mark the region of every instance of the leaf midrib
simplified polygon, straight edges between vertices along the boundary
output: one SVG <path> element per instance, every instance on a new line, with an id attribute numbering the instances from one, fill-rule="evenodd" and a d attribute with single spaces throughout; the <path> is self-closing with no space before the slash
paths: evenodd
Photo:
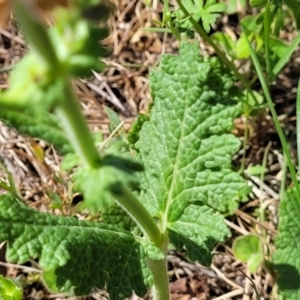
<path id="1" fill-rule="evenodd" d="M 168 225 L 168 215 L 169 209 L 172 203 L 173 198 L 172 197 L 173 192 L 176 181 L 175 176 L 179 169 L 178 166 L 178 162 L 181 151 L 182 145 L 182 140 L 184 136 L 184 128 L 183 124 L 185 124 L 186 116 L 187 112 L 188 94 L 189 85 L 190 81 L 190 76 L 187 83 L 187 87 L 185 95 L 185 103 L 184 114 L 181 123 L 181 127 L 180 134 L 179 143 L 177 148 L 175 161 L 172 175 L 172 179 L 169 191 L 168 190 L 168 195 L 166 204 L 165 209 L 162 215 L 161 230 L 162 233 L 165 233 L 167 229 Z"/>

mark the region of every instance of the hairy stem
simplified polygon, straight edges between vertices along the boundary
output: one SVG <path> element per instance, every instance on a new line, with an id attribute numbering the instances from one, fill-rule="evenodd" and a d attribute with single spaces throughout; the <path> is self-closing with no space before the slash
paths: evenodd
<path id="1" fill-rule="evenodd" d="M 95 167 L 99 166 L 101 159 L 100 155 L 96 148 L 91 134 L 84 118 L 81 112 L 79 102 L 72 89 L 71 84 L 66 81 L 64 85 L 64 90 L 62 94 L 64 95 L 64 99 L 59 104 L 56 109 L 56 112 L 61 121 L 63 129 L 66 133 L 66 135 L 74 149 L 81 159 L 82 162 L 91 167 Z"/>
<path id="2" fill-rule="evenodd" d="M 32 1 L 14 0 L 13 3 L 15 12 L 18 20 L 22 26 L 23 32 L 26 38 L 31 46 L 43 61 L 48 65 L 49 69 L 56 70 L 56 73 L 59 73 L 59 68 L 60 66 L 58 58 L 56 54 L 55 48 L 51 41 L 47 30 L 41 20 L 40 15 L 37 9 Z"/>
<path id="3" fill-rule="evenodd" d="M 153 275 L 154 288 L 152 290 L 152 295 L 154 300 L 168 300 L 170 299 L 169 286 L 169 282 L 167 270 L 167 262 L 166 258 L 162 260 L 156 260 L 148 259 L 148 265 Z"/>
<path id="4" fill-rule="evenodd" d="M 138 225 L 149 240 L 154 243 L 157 247 L 161 249 L 163 237 L 156 223 L 152 217 L 146 209 L 136 197 L 127 188 L 120 184 L 112 186 L 112 191 L 115 199 L 121 206 L 131 217 Z"/>

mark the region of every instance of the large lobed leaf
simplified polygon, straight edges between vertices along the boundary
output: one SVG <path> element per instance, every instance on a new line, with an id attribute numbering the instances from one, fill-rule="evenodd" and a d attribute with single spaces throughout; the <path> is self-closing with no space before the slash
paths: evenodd
<path id="1" fill-rule="evenodd" d="M 210 266 L 211 262 L 211 250 L 215 245 L 216 241 L 222 241 L 224 237 L 228 237 L 230 233 L 225 224 L 222 216 L 218 215 L 214 215 L 212 210 L 206 206 L 197 207 L 196 205 L 192 204 L 186 208 L 180 219 L 173 223 L 169 223 L 169 237 L 177 249 L 181 249 L 185 245 L 189 259 L 200 261 L 203 265 Z"/>
<path id="2" fill-rule="evenodd" d="M 296 300 L 300 299 L 300 242 L 299 244 L 300 236 L 300 225 L 299 221 L 300 211 L 300 204 L 295 189 L 289 189 L 280 202 L 278 234 L 275 241 L 276 250 L 273 259 L 278 276 L 277 280 L 280 294 L 285 300 Z"/>
<path id="3" fill-rule="evenodd" d="M 23 264 L 30 258 L 39 258 L 39 263 L 44 271 L 44 279 L 49 288 L 62 292 L 72 292 L 78 295 L 89 294 L 94 287 L 107 289 L 112 300 L 117 299 L 121 300 L 132 295 L 132 291 L 141 296 L 147 292 L 146 287 L 151 279 L 149 271 L 144 263 L 145 251 L 154 259 L 160 258 L 160 252 L 153 246 L 142 245 L 129 233 L 108 225 L 78 220 L 72 217 L 64 217 L 41 213 L 32 210 L 9 195 L 0 195 L 0 241 L 8 241 L 7 260 Z"/>
<path id="4" fill-rule="evenodd" d="M 213 222 L 213 211 L 205 209 L 205 213 L 199 206 L 193 205 L 196 215 L 191 218 L 192 223 L 188 224 L 188 219 L 192 210 L 186 208 L 192 203 L 206 205 L 220 211 L 225 212 L 235 207 L 238 193 L 245 187 L 244 179 L 230 169 L 232 156 L 240 148 L 240 142 L 235 136 L 229 133 L 233 126 L 233 119 L 240 113 L 241 105 L 233 99 L 234 88 L 232 79 L 215 59 L 203 60 L 199 54 L 199 49 L 196 44 L 182 43 L 179 56 L 164 55 L 160 69 L 151 73 L 150 80 L 154 103 L 151 113 L 150 121 L 144 124 L 140 133 L 140 139 L 136 146 L 144 163 L 145 169 L 141 181 L 144 192 L 141 196 L 141 201 L 154 216 L 160 219 L 162 231 L 170 227 L 171 241 L 178 246 L 184 243 L 191 258 L 197 259 L 203 263 L 209 264 L 209 250 L 215 241 L 220 241 L 228 235 L 228 231 L 222 222 Z M 192 250 L 187 241 L 183 242 L 182 236 L 188 227 L 190 245 L 194 244 L 203 251 L 196 251 L 198 255 L 192 254 Z M 204 229 L 201 218 L 205 218 L 209 224 L 214 224 Z M 205 242 L 202 237 L 207 237 Z"/>

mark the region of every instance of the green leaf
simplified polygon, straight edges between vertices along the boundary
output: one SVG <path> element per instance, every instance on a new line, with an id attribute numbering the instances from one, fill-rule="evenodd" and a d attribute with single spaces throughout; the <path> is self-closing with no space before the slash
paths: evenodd
<path id="1" fill-rule="evenodd" d="M 73 153 L 69 153 L 64 156 L 62 161 L 61 163 L 61 167 L 60 167 L 62 171 L 69 171 L 73 169 L 75 167 L 79 165 L 80 161 L 80 160 L 77 154 Z"/>
<path id="2" fill-rule="evenodd" d="M 227 2 L 226 14 L 234 14 L 240 12 L 244 9 L 245 9 L 247 5 L 247 1 L 245 0 L 229 0 L 225 1 Z"/>
<path id="3" fill-rule="evenodd" d="M 34 259 L 39 258 L 39 263 L 44 271 L 44 280 L 48 286 L 56 291 L 80 295 L 85 295 L 90 293 L 92 289 L 96 287 L 101 289 L 106 288 L 112 300 L 121 300 L 131 296 L 133 291 L 139 296 L 143 296 L 147 291 L 146 286 L 151 282 L 150 273 L 145 264 L 145 253 L 142 247 L 132 234 L 109 225 L 77 220 L 73 217 L 55 216 L 34 211 L 22 203 L 17 201 L 11 195 L 0 195 L 0 241 L 7 241 L 7 260 L 21 264 L 31 258 Z"/>
<path id="4" fill-rule="evenodd" d="M 118 114 L 113 110 L 106 106 L 104 106 L 105 113 L 106 113 L 109 119 L 110 123 L 109 128 L 111 133 L 115 132 L 114 133 L 113 137 L 111 138 L 107 144 L 106 150 L 108 153 L 108 151 L 112 153 L 119 154 L 120 152 L 124 153 L 124 152 L 129 154 L 129 150 L 127 136 L 125 132 L 125 130 L 124 125 L 120 126 L 122 122 Z M 117 133 L 115 130 L 118 128 Z"/>
<path id="5" fill-rule="evenodd" d="M 194 18 L 196 22 L 202 21 L 203 27 L 206 32 L 209 32 L 211 27 L 215 24 L 216 20 L 220 15 L 220 14 L 226 10 L 226 3 L 218 3 L 214 0 L 209 0 L 204 4 L 202 0 L 183 0 L 182 3 L 189 13 Z M 180 27 L 186 30 L 194 28 L 189 19 L 185 17 L 184 13 L 179 9 L 173 13 L 173 16 L 178 23 Z"/>
<path id="6" fill-rule="evenodd" d="M 240 141 L 233 135 L 229 133 L 233 126 L 233 120 L 239 113 L 241 109 L 241 104 L 233 100 L 234 93 L 233 82 L 230 76 L 215 59 L 203 60 L 199 55 L 199 49 L 196 44 L 182 43 L 179 56 L 164 55 L 162 59 L 161 68 L 151 73 L 150 79 L 152 92 L 154 99 L 154 105 L 151 111 L 150 121 L 144 123 L 136 146 L 144 163 L 145 171 L 142 175 L 141 182 L 142 193 L 139 199 L 154 217 L 158 217 L 162 232 L 171 226 L 186 219 L 187 207 L 193 203 L 210 206 L 222 212 L 226 212 L 237 203 L 239 194 L 245 186 L 244 180 L 236 173 L 231 170 L 231 157 L 240 148 Z M 223 237 L 227 234 L 221 227 L 220 232 Z M 178 234 L 183 232 L 176 227 Z M 178 235 L 180 243 L 184 242 Z M 220 235 L 211 238 L 219 239 Z M 208 236 L 214 232 L 207 232 Z M 198 247 L 205 247 L 201 243 Z"/>
<path id="7" fill-rule="evenodd" d="M 4 276 L 0 275 L 0 299 L 3 300 L 21 300 L 23 295 L 23 293 L 22 288 L 17 285 L 12 279 L 3 277 Z"/>
<path id="8" fill-rule="evenodd" d="M 253 16 L 247 16 L 241 20 L 241 25 L 243 29 L 248 35 L 252 33 L 257 33 L 257 34 L 261 31 L 262 27 L 262 26 L 261 22 L 257 22 L 257 17 Z"/>
<path id="9" fill-rule="evenodd" d="M 113 225 L 116 227 L 120 228 L 123 230 L 131 231 L 136 230 L 136 225 L 132 218 L 130 218 L 126 212 L 114 202 L 113 202 L 104 209 L 102 209 L 101 213 L 102 221 L 105 223 Z"/>
<path id="10" fill-rule="evenodd" d="M 88 15 L 91 8 L 93 13 L 95 13 L 95 8 L 104 8 L 103 4 L 109 1 L 100 1 L 102 6 L 98 7 L 90 7 L 85 4 L 85 8 L 74 7 L 62 10 L 56 10 L 55 15 L 56 23 L 49 30 L 52 44 L 56 46 L 56 51 L 60 61 L 64 62 L 63 71 L 69 75 L 73 75 L 83 77 L 91 76 L 91 69 L 98 71 L 102 71 L 106 65 L 103 62 L 99 61 L 99 57 L 105 57 L 109 52 L 105 46 L 101 43 L 109 34 L 108 28 L 104 26 L 95 26 L 95 23 L 87 20 L 78 19 L 80 15 Z M 99 12 L 96 16 L 100 18 Z"/>
<path id="11" fill-rule="evenodd" d="M 240 148 L 240 141 L 233 135 L 225 132 L 230 132 L 233 127 L 233 119 L 240 113 L 241 104 L 229 99 L 233 81 L 219 68 L 216 60 L 212 59 L 205 61 L 199 56 L 199 49 L 196 44 L 182 43 L 179 57 L 167 55 L 163 56 L 161 69 L 151 73 L 151 86 L 154 97 L 154 104 L 149 122 L 145 122 L 140 134 L 140 139 L 136 145 L 138 149 L 145 168 L 142 178 L 142 185 L 144 192 L 141 196 L 142 202 L 154 216 L 165 218 L 172 222 L 179 218 L 183 211 L 189 204 L 200 201 L 225 213 L 233 198 L 245 185 L 244 180 L 236 173 L 231 170 L 231 156 Z"/>
<path id="12" fill-rule="evenodd" d="M 300 258 L 299 254 L 300 250 L 299 238 L 300 234 L 300 225 L 299 221 L 300 209 L 299 199 L 297 199 L 297 195 L 295 189 L 289 189 L 281 200 L 280 202 L 278 235 L 275 240 L 276 249 L 274 254 L 273 259 L 278 276 L 277 283 L 278 281 L 279 292 L 282 297 L 287 300 L 296 300 L 300 299 Z"/>
<path id="13" fill-rule="evenodd" d="M 247 236 L 243 236 L 236 238 L 233 244 L 233 250 L 234 254 L 240 261 L 248 263 L 248 267 L 251 272 L 254 273 L 256 272 L 259 266 L 260 266 L 264 259 L 263 246 L 261 242 L 259 237 L 254 235 L 245 235 Z"/>
<path id="14" fill-rule="evenodd" d="M 0 100 L 0 120 L 4 121 L 8 125 L 13 127 L 21 133 L 26 134 L 33 137 L 37 137 L 46 141 L 54 145 L 58 151 L 62 154 L 73 152 L 73 150 L 66 137 L 63 131 L 59 126 L 57 118 L 49 113 L 41 111 L 39 115 L 33 115 L 30 108 L 26 109 L 17 108 L 9 107 L 4 107 L 1 103 L 1 98 Z"/>
<path id="15" fill-rule="evenodd" d="M 121 121 L 118 114 L 113 110 L 110 108 L 106 106 L 103 106 L 104 110 L 108 117 L 110 122 L 109 126 L 110 132 L 111 134 L 121 123 Z M 123 131 L 121 134 L 122 138 L 125 134 Z"/>
<path id="16" fill-rule="evenodd" d="M 130 144 L 132 148 L 136 149 L 135 146 L 136 142 L 139 140 L 140 132 L 141 129 L 143 124 L 147 121 L 149 121 L 149 116 L 144 114 L 139 114 L 137 118 L 132 125 L 130 130 L 127 136 L 128 141 Z"/>
<path id="17" fill-rule="evenodd" d="M 28 106 L 31 106 L 31 111 L 38 116 L 41 111 L 45 111 L 49 108 L 53 107 L 62 99 L 61 92 L 63 89 L 63 80 L 59 78 L 54 79 L 51 75 L 51 73 L 46 66 L 42 64 L 35 53 L 29 53 L 21 61 L 17 63 L 10 77 L 10 87 L 7 92 L 4 93 L 0 103 L 4 101 L 11 107 L 24 109 Z"/>
<path id="18" fill-rule="evenodd" d="M 250 175 L 261 175 L 265 174 L 268 170 L 266 167 L 258 165 L 254 166 L 252 166 L 247 168 L 246 173 Z"/>
<path id="19" fill-rule="evenodd" d="M 206 32 L 209 32 L 211 27 L 214 25 L 217 19 L 221 14 L 220 13 L 224 12 L 226 9 L 226 5 L 223 3 L 218 2 L 214 0 L 208 0 L 206 2 L 202 12 L 201 17 L 203 25 L 203 27 Z"/>
<path id="20" fill-rule="evenodd" d="M 267 4 L 267 0 L 250 0 L 249 3 L 251 7 L 262 7 L 266 5 Z"/>
<path id="21" fill-rule="evenodd" d="M 255 48 L 257 51 L 262 47 L 263 43 L 263 41 L 261 37 L 257 34 L 252 34 L 252 32 L 249 36 L 244 33 L 246 32 L 242 32 L 240 36 L 240 37 L 236 43 L 235 48 L 235 54 L 236 58 L 241 59 L 245 59 L 250 57 L 250 51 L 247 42 L 247 38 L 255 41 Z"/>
<path id="22" fill-rule="evenodd" d="M 269 46 L 271 50 L 276 56 L 278 58 L 280 58 L 285 55 L 289 47 L 289 46 L 282 41 L 282 40 L 271 37 L 270 36 L 269 42 Z"/>
<path id="23" fill-rule="evenodd" d="M 212 40 L 213 41 L 219 45 L 228 55 L 232 56 L 233 52 L 235 48 L 235 44 L 232 38 L 229 34 L 221 32 L 217 32 L 213 34 L 210 37 Z"/>
<path id="24" fill-rule="evenodd" d="M 82 208 L 88 208 L 92 211 L 105 210 L 114 203 L 110 192 L 112 186 L 124 184 L 134 189 L 138 188 L 138 179 L 135 174 L 135 172 L 144 170 L 143 169 L 142 165 L 127 156 L 125 157 L 107 154 L 103 158 L 100 166 L 96 168 L 92 168 L 87 166 L 82 167 L 80 166 L 72 178 L 75 184 L 74 189 L 84 194 L 84 201 L 81 205 Z"/>
<path id="25" fill-rule="evenodd" d="M 290 9 L 290 11 L 294 18 L 295 23 L 298 30 L 300 29 L 300 1 L 298 0 L 284 0 L 285 5 Z"/>
<path id="26" fill-rule="evenodd" d="M 227 227 L 222 216 L 213 214 L 213 210 L 205 206 L 198 207 L 192 204 L 186 208 L 183 215 L 174 223 L 169 223 L 169 229 L 168 227 L 170 241 L 174 244 L 177 249 L 181 249 L 185 246 L 188 258 L 193 261 L 197 260 L 202 264 L 206 266 L 211 266 L 212 258 L 211 250 L 217 241 L 221 241 L 230 236 L 230 232 Z"/>

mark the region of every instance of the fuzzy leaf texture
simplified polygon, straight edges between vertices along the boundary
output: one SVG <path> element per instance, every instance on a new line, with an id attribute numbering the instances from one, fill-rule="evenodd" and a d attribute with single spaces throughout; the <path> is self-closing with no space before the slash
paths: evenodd
<path id="1" fill-rule="evenodd" d="M 215 228 L 210 225 L 205 229 L 200 217 L 196 215 L 189 215 L 193 212 L 187 207 L 193 203 L 193 209 L 197 209 L 196 204 L 209 206 L 222 212 L 226 212 L 236 205 L 237 195 L 245 186 L 244 180 L 236 173 L 230 169 L 232 155 L 239 149 L 240 145 L 238 138 L 228 132 L 232 130 L 234 118 L 240 113 L 241 105 L 232 99 L 235 90 L 230 75 L 223 69 L 216 59 L 203 60 L 199 54 L 199 49 L 196 44 L 182 43 L 180 50 L 180 56 L 163 55 L 160 69 L 151 73 L 150 81 L 154 103 L 149 122 L 145 122 L 140 133 L 140 139 L 136 146 L 144 163 L 145 171 L 142 176 L 141 183 L 142 193 L 140 199 L 154 217 L 158 217 L 162 231 L 169 227 L 172 243 L 179 246 L 184 243 L 188 251 L 188 256 L 205 264 L 209 264 L 209 249 L 215 242 L 223 239 L 229 234 L 223 222 L 213 220 L 214 216 L 212 210 L 199 208 L 198 212 L 210 224 L 215 224 Z M 189 236 L 182 238 L 187 229 Z M 199 250 L 192 250 L 194 244 Z M 189 222 L 188 216 L 192 216 Z M 205 235 L 206 241 L 202 240 Z M 190 242 L 186 243 L 187 237 Z"/>
<path id="2" fill-rule="evenodd" d="M 50 289 L 60 292 L 65 292 L 80 295 L 89 294 L 94 287 L 102 289 L 106 288 L 110 295 L 110 300 L 122 300 L 132 295 L 133 291 L 140 296 L 144 295 L 151 280 L 150 272 L 147 268 L 144 261 L 146 250 L 152 258 L 160 258 L 160 253 L 154 246 L 148 245 L 148 249 L 143 246 L 130 233 L 108 225 L 84 221 L 80 221 L 73 217 L 63 217 L 37 212 L 29 208 L 9 195 L 0 195 L 0 241 L 7 241 L 8 245 L 7 254 L 7 260 L 21 264 L 25 262 L 30 258 L 39 258 L 39 263 L 43 270 L 43 278 Z"/>
<path id="3" fill-rule="evenodd" d="M 296 300 L 300 299 L 300 259 L 299 255 L 300 249 L 299 239 L 300 235 L 300 222 L 299 224 L 300 206 L 299 199 L 297 199 L 297 195 L 295 189 L 289 189 L 280 202 L 278 234 L 275 241 L 276 250 L 273 259 L 278 276 L 277 280 L 279 289 L 279 294 L 286 300 Z"/>
<path id="4" fill-rule="evenodd" d="M 82 204 L 82 208 L 88 208 L 95 213 L 97 210 L 105 211 L 114 204 L 114 200 L 112 199 L 111 192 L 112 186 L 124 184 L 132 189 L 138 189 L 138 179 L 135 173 L 143 170 L 143 166 L 139 163 L 126 155 L 121 155 L 117 156 L 112 154 L 107 154 L 102 158 L 101 165 L 98 167 L 93 168 L 88 166 L 80 166 L 73 176 L 74 185 L 74 189 L 84 194 L 84 201 Z"/>
<path id="5" fill-rule="evenodd" d="M 185 245 L 189 259 L 194 261 L 197 260 L 203 264 L 203 265 L 210 266 L 212 257 L 211 252 L 216 242 L 224 240 L 225 237 L 229 237 L 230 233 L 226 225 L 225 225 L 223 217 L 219 215 L 214 215 L 212 210 L 206 206 L 197 206 L 192 204 L 186 208 L 180 219 L 175 222 L 169 224 L 169 238 L 177 249 L 182 249 Z"/>

